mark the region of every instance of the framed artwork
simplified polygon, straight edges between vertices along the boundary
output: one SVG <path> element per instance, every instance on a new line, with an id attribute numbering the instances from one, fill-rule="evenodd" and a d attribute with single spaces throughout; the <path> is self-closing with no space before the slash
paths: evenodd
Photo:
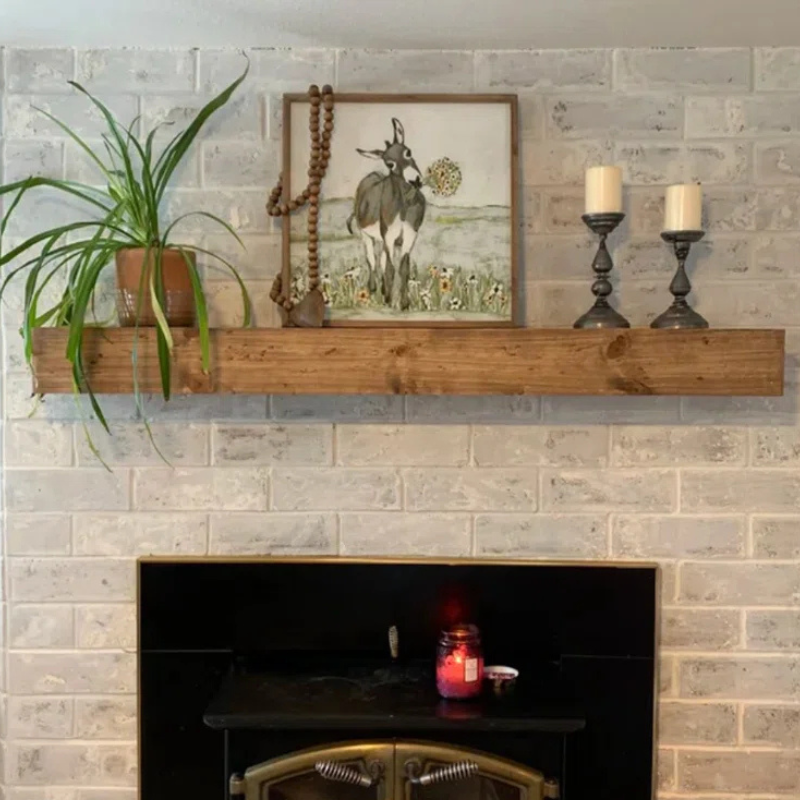
<path id="1" fill-rule="evenodd" d="M 440 326 L 465 327 L 511 326 L 519 323 L 516 187 L 517 161 L 517 97 L 512 95 L 397 95 L 337 94 L 330 161 L 322 187 L 318 223 L 320 287 L 326 300 L 326 326 Z M 284 186 L 290 198 L 306 187 L 309 158 L 309 106 L 307 94 L 284 96 Z M 283 230 L 283 260 L 291 270 L 293 296 L 303 297 L 307 286 L 307 210 L 292 215 Z"/>

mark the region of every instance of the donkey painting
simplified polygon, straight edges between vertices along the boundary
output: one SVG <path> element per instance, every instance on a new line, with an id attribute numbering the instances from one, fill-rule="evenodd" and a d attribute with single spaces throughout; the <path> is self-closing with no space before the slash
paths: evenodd
<path id="1" fill-rule="evenodd" d="M 400 283 L 399 304 L 401 310 L 409 310 L 409 297 L 410 255 L 425 215 L 426 201 L 421 191 L 422 176 L 409 148 L 405 144 L 404 127 L 397 118 L 393 118 L 394 142 L 385 141 L 385 149 L 365 150 L 357 149 L 358 153 L 368 158 L 382 160 L 389 173 L 374 171 L 361 180 L 355 194 L 354 209 L 347 222 L 349 233 L 361 235 L 369 268 L 368 289 L 373 295 L 378 289 L 378 271 L 381 277 L 381 288 L 385 305 L 391 306 L 395 268 L 397 264 Z"/>

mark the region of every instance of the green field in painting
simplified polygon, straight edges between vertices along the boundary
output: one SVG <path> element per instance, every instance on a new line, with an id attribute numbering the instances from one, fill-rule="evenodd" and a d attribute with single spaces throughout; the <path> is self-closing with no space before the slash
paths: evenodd
<path id="1" fill-rule="evenodd" d="M 409 288 L 410 310 L 401 313 L 398 303 L 399 280 L 395 277 L 393 307 L 385 306 L 380 290 L 372 296 L 368 290 L 368 269 L 361 237 L 348 232 L 346 222 L 352 211 L 352 200 L 329 200 L 320 205 L 320 270 L 323 292 L 333 317 L 339 318 L 385 320 L 396 318 L 415 320 L 508 321 L 511 313 L 511 238 L 510 209 L 501 207 L 468 208 L 427 206 L 426 216 L 411 256 L 412 264 Z M 305 214 L 292 218 L 292 263 L 295 295 L 304 295 L 307 275 L 306 227 Z"/>

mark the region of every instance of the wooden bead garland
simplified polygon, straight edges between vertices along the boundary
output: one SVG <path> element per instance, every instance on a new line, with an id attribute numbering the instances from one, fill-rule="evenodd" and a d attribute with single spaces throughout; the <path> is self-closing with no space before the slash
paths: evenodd
<path id="1" fill-rule="evenodd" d="M 334 99 L 332 86 L 324 85 L 321 91 L 317 85 L 311 85 L 308 91 L 310 105 L 309 126 L 311 146 L 308 173 L 308 185 L 294 200 L 282 201 L 284 188 L 282 173 L 269 196 L 267 207 L 268 214 L 273 217 L 287 217 L 291 212 L 308 205 L 308 287 L 311 292 L 319 287 L 318 225 L 320 188 L 322 180 L 325 176 L 331 152 L 330 145 L 334 124 Z M 270 294 L 271 299 L 287 311 L 292 310 L 291 287 L 282 285 L 282 278 L 280 274 L 275 278 Z M 321 122 L 320 108 L 324 109 Z"/>

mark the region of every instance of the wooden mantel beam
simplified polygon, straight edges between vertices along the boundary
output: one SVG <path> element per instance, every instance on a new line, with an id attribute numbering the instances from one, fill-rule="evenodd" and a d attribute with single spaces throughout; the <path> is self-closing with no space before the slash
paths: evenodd
<path id="1" fill-rule="evenodd" d="M 202 373 L 197 330 L 175 329 L 173 388 L 174 393 L 309 394 L 442 394 L 465 395 L 517 394 L 622 395 L 781 395 L 783 391 L 784 331 L 755 329 L 673 331 L 644 328 L 625 330 L 513 329 L 331 328 L 327 329 L 221 329 L 212 331 L 212 368 L 210 374 Z M 133 387 L 131 359 L 136 331 L 131 328 L 87 329 L 84 338 L 84 358 L 95 393 L 132 393 Z M 34 331 L 34 390 L 42 394 L 72 392 L 70 368 L 65 359 L 66 329 L 46 328 Z M 160 392 L 154 329 L 140 329 L 138 352 L 140 385 L 142 392 Z"/>

